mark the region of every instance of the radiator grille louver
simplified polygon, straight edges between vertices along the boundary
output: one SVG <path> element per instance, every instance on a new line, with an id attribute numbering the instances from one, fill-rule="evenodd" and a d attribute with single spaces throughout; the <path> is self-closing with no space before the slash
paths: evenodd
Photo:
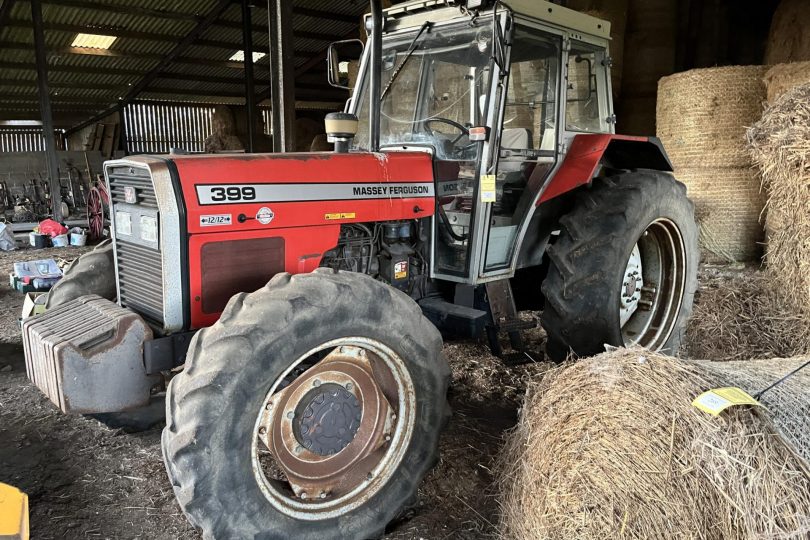
<path id="1" fill-rule="evenodd" d="M 136 204 L 152 208 L 158 208 L 156 197 L 149 170 L 130 167 L 121 167 L 110 170 L 109 177 L 112 203 L 125 203 L 125 186 L 134 188 L 136 195 Z"/>
<path id="2" fill-rule="evenodd" d="M 164 298 L 162 268 L 162 257 L 159 249 L 148 247 L 128 241 L 116 239 L 116 246 L 120 304 L 138 313 L 156 328 L 164 328 Z M 116 167 L 108 171 L 112 205 L 125 203 L 125 187 L 135 187 L 138 206 L 158 208 L 155 192 L 149 170 L 131 167 Z"/>
<path id="3" fill-rule="evenodd" d="M 163 290 L 160 252 L 152 249 L 127 242 L 117 241 L 119 291 L 121 299 L 121 305 L 139 313 L 151 322 L 163 326 Z"/>

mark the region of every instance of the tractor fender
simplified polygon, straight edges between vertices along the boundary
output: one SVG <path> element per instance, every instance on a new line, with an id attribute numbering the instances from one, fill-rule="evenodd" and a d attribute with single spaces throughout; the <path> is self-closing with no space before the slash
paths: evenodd
<path id="1" fill-rule="evenodd" d="M 660 140 L 656 137 L 643 137 L 609 134 L 579 134 L 574 137 L 561 166 L 539 198 L 538 205 L 591 182 L 599 166 L 603 165 L 614 169 L 647 169 L 670 172 L 674 170 Z"/>

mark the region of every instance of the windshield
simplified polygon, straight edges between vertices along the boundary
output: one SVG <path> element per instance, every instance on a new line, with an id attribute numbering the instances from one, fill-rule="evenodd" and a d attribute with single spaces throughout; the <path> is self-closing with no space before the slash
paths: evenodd
<path id="1" fill-rule="evenodd" d="M 427 27 L 419 35 L 419 30 L 384 41 L 382 60 L 382 87 L 385 92 L 381 102 L 381 147 L 403 144 L 429 145 L 435 148 L 437 157 L 441 159 L 465 161 L 476 158 L 480 145 L 470 142 L 467 133 L 469 127 L 486 123 L 483 117 L 489 79 L 491 50 L 491 23 L 479 22 L 476 26 L 467 22 L 441 28 Z M 360 106 L 357 112 L 361 124 L 354 145 L 359 149 L 367 150 L 369 146 L 367 83 L 360 94 Z"/>

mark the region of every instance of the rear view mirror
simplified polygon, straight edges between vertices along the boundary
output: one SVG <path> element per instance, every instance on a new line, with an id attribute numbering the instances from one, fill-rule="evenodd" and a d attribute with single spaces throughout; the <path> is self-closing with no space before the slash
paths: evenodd
<path id="1" fill-rule="evenodd" d="M 327 51 L 327 60 L 328 80 L 329 84 L 335 87 L 351 90 L 356 80 L 359 67 L 359 60 L 362 55 L 364 49 L 364 45 L 361 40 L 354 39 L 335 42 L 330 45 Z"/>

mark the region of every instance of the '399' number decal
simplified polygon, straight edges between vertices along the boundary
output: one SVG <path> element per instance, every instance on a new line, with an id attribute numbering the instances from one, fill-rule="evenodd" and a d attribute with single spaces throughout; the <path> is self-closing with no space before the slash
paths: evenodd
<path id="1" fill-rule="evenodd" d="M 214 202 L 223 202 L 228 201 L 232 202 L 247 201 L 252 201 L 256 199 L 256 191 L 254 187 L 248 186 L 233 186 L 231 187 L 215 186 L 210 188 L 210 199 Z"/>

